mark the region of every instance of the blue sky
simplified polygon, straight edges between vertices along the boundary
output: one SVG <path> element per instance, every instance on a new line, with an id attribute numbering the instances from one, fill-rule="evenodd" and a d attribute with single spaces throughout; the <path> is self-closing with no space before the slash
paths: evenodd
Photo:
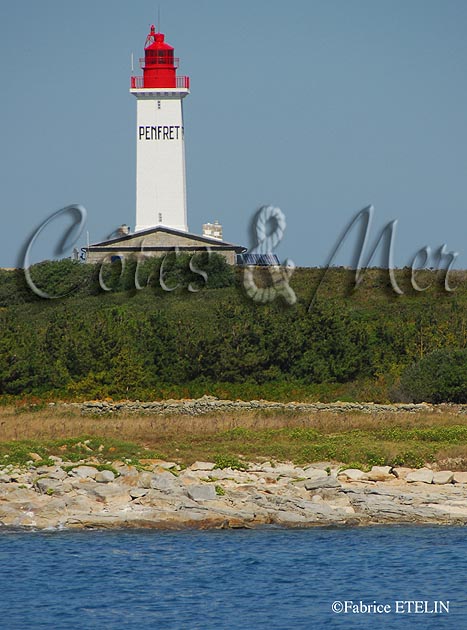
<path id="1" fill-rule="evenodd" d="M 19 3 L 2 3 L 0 10 L 0 66 L 3 86 L 0 110 L 2 217 L 0 266 L 15 266 L 24 243 L 37 226 L 59 208 L 76 202 L 86 206 L 91 241 L 100 241 L 122 223 L 135 224 L 135 99 L 128 93 L 131 51 L 141 57 L 147 32 L 160 4 L 162 30 L 182 61 L 179 73 L 191 76 L 192 93 L 185 101 L 189 230 L 199 234 L 203 221 L 219 219 L 227 241 L 249 245 L 248 227 L 255 210 L 264 203 L 279 206 L 287 217 L 287 230 L 277 252 L 301 265 L 323 265 L 341 232 L 358 210 L 371 203 L 375 206 L 374 236 L 391 219 L 398 219 L 395 259 L 398 266 L 406 264 L 420 247 L 443 245 L 460 252 L 457 267 L 467 267 L 467 39 L 465 35 L 467 4 L 464 0 L 291 0 L 242 0 L 231 2 L 209 0 L 113 1 L 25 0 Z M 38 243 L 35 258 L 53 258 L 54 231 L 47 231 Z M 339 262 L 349 263 L 349 252 L 344 250 Z M 57 222 L 55 232 L 64 228 Z"/>

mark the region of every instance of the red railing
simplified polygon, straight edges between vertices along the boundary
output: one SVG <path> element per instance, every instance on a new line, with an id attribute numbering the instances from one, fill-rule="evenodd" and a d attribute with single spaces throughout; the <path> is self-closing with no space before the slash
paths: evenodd
<path id="1" fill-rule="evenodd" d="M 176 76 L 176 88 L 181 88 L 190 89 L 190 77 L 186 76 Z M 131 89 L 144 89 L 144 77 L 140 76 L 131 76 Z M 173 89 L 169 88 L 159 87 L 161 88 L 148 88 L 151 89 Z"/>

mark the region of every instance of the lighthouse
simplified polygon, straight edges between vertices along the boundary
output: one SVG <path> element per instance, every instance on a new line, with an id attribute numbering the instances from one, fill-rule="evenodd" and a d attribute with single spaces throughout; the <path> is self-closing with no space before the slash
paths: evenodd
<path id="1" fill-rule="evenodd" d="M 184 254 L 192 257 L 202 253 L 216 253 L 224 257 L 228 264 L 236 264 L 237 256 L 245 252 L 247 248 L 223 241 L 222 226 L 217 222 L 203 224 L 203 235 L 188 233 L 187 216 L 183 109 L 183 100 L 190 92 L 190 82 L 188 76 L 177 76 L 178 60 L 174 55 L 174 48 L 165 42 L 165 36 L 152 26 L 145 42 L 145 56 L 140 61 L 144 76 L 131 76 L 130 92 L 137 98 L 136 151 L 136 220 L 134 233 L 126 224 L 117 229 L 106 240 L 91 244 L 82 249 L 87 263 L 101 263 L 134 258 L 160 257 L 164 259 L 170 252 Z"/>
<path id="2" fill-rule="evenodd" d="M 183 99 L 190 93 L 188 76 L 177 76 L 178 58 L 174 57 L 174 48 L 165 42 L 164 34 L 157 32 L 153 24 L 146 39 L 144 58 L 140 59 L 143 77 L 132 76 L 130 91 L 137 99 L 136 150 L 136 233 L 159 225 L 188 233 L 187 216 L 185 156 L 183 112 Z"/>

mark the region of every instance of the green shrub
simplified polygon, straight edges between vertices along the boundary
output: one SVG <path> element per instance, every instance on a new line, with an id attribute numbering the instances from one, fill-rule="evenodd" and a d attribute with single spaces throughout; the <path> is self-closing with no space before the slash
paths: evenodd
<path id="1" fill-rule="evenodd" d="M 246 470 L 247 465 L 235 456 L 219 456 L 215 458 L 215 462 L 216 468 L 224 469 L 225 468 L 230 468 L 233 470 Z"/>
<path id="2" fill-rule="evenodd" d="M 411 366 L 405 369 L 401 376 L 401 389 L 405 397 L 414 402 L 443 403 L 441 402 L 467 403 L 467 350 L 450 350 L 444 349 L 433 352 Z"/>

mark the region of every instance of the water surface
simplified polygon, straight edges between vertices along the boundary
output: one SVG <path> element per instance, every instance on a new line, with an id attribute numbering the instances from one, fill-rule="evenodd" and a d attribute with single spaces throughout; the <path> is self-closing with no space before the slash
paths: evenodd
<path id="1" fill-rule="evenodd" d="M 2 602 L 0 629 L 107 630 L 129 628 L 164 630 L 273 630 L 337 628 L 347 629 L 404 628 L 467 629 L 467 590 L 464 585 L 467 574 L 467 530 L 461 527 L 393 527 L 343 529 L 204 531 L 167 532 L 142 530 L 124 531 L 2 532 L 0 536 L 0 590 Z M 346 600 L 395 605 L 396 600 L 449 601 L 450 614 L 336 614 L 331 611 L 332 602 Z"/>

